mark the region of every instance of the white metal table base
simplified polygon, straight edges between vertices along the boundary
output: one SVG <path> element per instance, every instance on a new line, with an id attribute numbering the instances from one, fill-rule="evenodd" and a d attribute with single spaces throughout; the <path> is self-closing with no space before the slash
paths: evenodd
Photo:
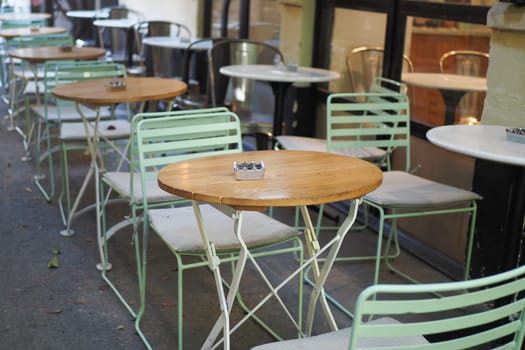
<path id="1" fill-rule="evenodd" d="M 238 261 L 235 268 L 228 294 L 225 297 L 220 269 L 220 261 L 215 251 L 214 245 L 208 239 L 203 218 L 197 202 L 192 202 L 210 269 L 214 275 L 221 313 L 219 317 L 204 343 L 201 349 L 215 349 L 222 343 L 225 349 L 230 349 L 230 334 L 236 330 L 272 296 L 276 298 L 287 315 L 301 334 L 307 336 L 311 334 L 316 305 L 319 301 L 332 330 L 338 329 L 326 299 L 323 287 L 339 250 L 346 235 L 355 221 L 360 200 L 352 200 L 349 213 L 333 238 L 321 248 L 317 239 L 313 225 L 306 206 L 299 206 L 306 226 L 305 231 L 307 250 L 310 257 L 283 281 L 276 286 L 272 286 L 246 245 L 243 239 L 241 231 L 242 223 L 242 212 L 226 206 L 217 206 L 217 208 L 235 220 L 234 231 L 241 245 L 241 249 Z M 236 296 L 245 265 L 249 258 L 271 291 L 246 315 L 234 327 L 230 326 L 229 314 Z M 305 333 L 299 326 L 284 303 L 278 295 L 278 291 L 292 279 L 309 265 L 312 265 L 315 282 L 309 302 Z M 317 259 L 325 250 L 329 252 L 321 268 Z M 223 334 L 223 338 L 216 342 L 221 330 Z"/>
<path id="2" fill-rule="evenodd" d="M 97 222 L 97 243 L 101 261 L 97 266 L 97 270 L 108 270 L 112 267 L 110 263 L 106 261 L 103 249 L 104 242 L 103 241 L 100 217 L 101 216 L 100 205 L 100 193 L 99 172 L 104 169 L 104 165 L 102 156 L 99 151 L 99 146 L 100 136 L 98 132 L 98 127 L 100 120 L 100 106 L 96 106 L 96 116 L 94 124 L 84 117 L 79 103 L 75 103 L 76 108 L 82 120 L 84 125 L 90 158 L 90 166 L 67 218 L 66 228 L 60 231 L 61 236 L 72 236 L 75 232 L 71 228 L 72 223 L 74 218 L 93 208 L 95 205 Z M 79 204 L 92 177 L 94 177 L 95 185 L 95 204 L 90 205 L 83 209 L 78 210 Z M 120 155 L 121 159 L 117 167 L 118 170 L 126 160 L 127 162 L 126 153 L 129 146 L 129 141 L 123 152 L 106 138 L 102 138 Z M 89 129 L 94 128 L 93 137 L 90 137 L 91 133 Z"/>

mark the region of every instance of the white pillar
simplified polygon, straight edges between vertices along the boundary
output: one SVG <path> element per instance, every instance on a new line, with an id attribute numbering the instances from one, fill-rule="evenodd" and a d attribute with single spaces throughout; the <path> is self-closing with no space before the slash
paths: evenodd
<path id="1" fill-rule="evenodd" d="M 520 7 L 512 4 L 498 2 L 489 10 L 487 18 L 487 26 L 493 29 L 491 41 L 489 65 L 487 74 L 488 86 L 481 123 L 486 124 L 510 126 L 515 127 L 525 127 L 525 7 Z"/>

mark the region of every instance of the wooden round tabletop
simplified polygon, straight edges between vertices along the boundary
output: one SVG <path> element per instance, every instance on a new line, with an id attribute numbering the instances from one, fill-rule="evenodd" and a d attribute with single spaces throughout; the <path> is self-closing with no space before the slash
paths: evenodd
<path id="1" fill-rule="evenodd" d="M 99 79 L 87 80 L 61 85 L 53 89 L 53 94 L 59 98 L 76 102 L 95 105 L 109 105 L 117 103 L 136 102 L 159 100 L 169 100 L 185 93 L 187 89 L 187 85 L 183 82 L 173 79 L 149 77 L 128 77 L 130 78 L 110 79 Z M 108 88 L 106 84 L 113 81 L 126 82 L 126 88 L 118 90 Z"/>
<path id="2" fill-rule="evenodd" d="M 58 46 L 50 46 L 46 47 L 36 47 L 15 49 L 8 52 L 11 57 L 22 59 L 32 63 L 41 63 L 50 60 L 87 60 L 99 58 L 105 54 L 105 50 L 103 48 L 93 47 L 73 47 L 68 50 Z"/>
<path id="3" fill-rule="evenodd" d="M 159 187 L 168 192 L 186 198 L 209 203 L 228 205 L 239 209 L 258 210 L 273 206 L 286 206 L 313 205 L 351 199 L 359 198 L 377 188 L 382 183 L 382 172 L 378 167 L 369 162 L 355 158 L 323 152 L 295 151 L 279 150 L 281 151 L 258 151 L 199 158 L 172 164 L 165 167 L 158 174 Z M 262 180 L 239 181 L 234 176 L 233 161 L 241 162 L 246 161 L 264 162 L 265 172 Z"/>
<path id="4" fill-rule="evenodd" d="M 19 27 L 21 28 L 16 28 L 0 29 L 0 37 L 7 39 L 11 39 L 16 37 L 34 35 L 43 35 L 52 34 L 63 33 L 67 30 L 63 27 L 40 27 L 36 28 L 28 27 Z"/>

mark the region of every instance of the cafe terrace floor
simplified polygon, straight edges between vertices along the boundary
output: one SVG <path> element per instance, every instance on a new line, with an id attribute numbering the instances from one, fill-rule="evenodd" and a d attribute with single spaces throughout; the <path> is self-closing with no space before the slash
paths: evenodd
<path id="1" fill-rule="evenodd" d="M 0 119 L 0 211 L 2 220 L 0 227 L 0 349 L 73 349 L 77 350 L 108 349 L 144 349 L 142 343 L 136 334 L 132 318 L 102 279 L 99 271 L 95 268 L 98 256 L 96 244 L 94 212 L 88 212 L 74 222 L 75 236 L 63 238 L 58 232 L 63 229 L 56 200 L 48 204 L 32 182 L 35 169 L 35 162 L 22 162 L 23 146 L 18 133 L 7 131 L 7 119 Z M 155 349 L 175 349 L 177 344 L 176 327 L 176 284 L 175 259 L 155 235 L 151 234 L 148 265 L 148 301 L 142 329 Z M 198 349 L 218 314 L 217 298 L 211 274 L 206 268 L 186 273 L 185 288 L 185 349 Z M 138 305 L 135 266 L 130 230 L 122 230 L 110 240 L 110 259 L 114 267 L 109 274 L 120 287 L 131 304 Z M 352 307 L 356 295 L 372 281 L 372 262 L 356 263 L 337 263 L 326 286 L 344 305 Z M 250 321 L 232 336 L 232 349 L 248 349 L 253 345 L 271 341 L 270 335 Z M 446 281 L 446 278 L 408 254 L 403 254 L 396 263 L 424 281 Z M 375 235 L 366 230 L 349 234 L 343 248 L 345 254 L 368 251 L 372 254 L 375 248 Z M 273 304 L 262 309 L 261 315 L 287 337 L 294 337 L 295 333 Z M 270 278 L 277 278 L 296 264 L 293 257 L 289 255 L 264 260 L 263 266 L 270 271 Z M 89 162 L 86 155 L 78 152 L 71 163 L 72 189 L 78 189 Z M 246 281 L 241 286 L 248 303 L 256 301 L 264 291 L 261 280 L 254 279 L 249 267 Z M 127 205 L 114 204 L 108 214 L 115 220 L 127 216 Z M 295 305 L 296 291 L 293 284 L 284 289 L 283 298 L 291 305 Z M 293 210 L 276 210 L 276 217 L 292 224 Z M 329 330 L 321 312 L 313 332 L 318 333 Z M 351 320 L 338 311 L 333 311 L 341 327 L 350 326 Z M 384 271 L 381 276 L 382 282 L 404 282 L 396 276 Z M 89 188 L 83 204 L 94 202 L 94 188 Z M 243 314 L 239 307 L 234 307 L 232 319 L 239 319 Z M 58 268 L 49 268 L 48 264 L 56 254 L 59 264 Z M 305 297 L 309 296 L 311 289 L 305 285 Z M 5 115 L 5 106 L 0 106 L 0 115 Z M 330 232 L 324 232 L 323 237 L 330 237 Z"/>

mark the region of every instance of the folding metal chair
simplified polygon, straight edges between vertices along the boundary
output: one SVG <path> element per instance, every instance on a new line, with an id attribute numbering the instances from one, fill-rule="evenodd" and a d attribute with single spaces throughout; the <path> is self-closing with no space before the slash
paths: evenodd
<path id="1" fill-rule="evenodd" d="M 288 340 L 254 347 L 252 350 L 307 350 L 328 349 L 332 350 L 377 349 L 510 349 L 518 350 L 522 348 L 525 331 L 525 301 L 523 297 L 525 289 L 525 266 L 495 275 L 468 281 L 417 285 L 377 285 L 369 287 L 361 292 L 355 304 L 355 315 L 352 327 L 301 339 Z M 372 316 L 377 317 L 370 322 Z"/>
<path id="2" fill-rule="evenodd" d="M 118 174 L 105 173 L 103 182 L 131 201 L 133 211 L 142 210 L 142 240 L 138 233 L 138 214 L 132 214 L 133 233 L 135 249 L 138 266 L 139 290 L 141 301 L 139 310 L 135 312 L 126 302 L 116 287 L 107 278 L 107 272 L 103 271 L 104 278 L 112 287 L 131 314 L 136 317 L 136 329 L 147 346 L 151 347 L 139 326 L 144 313 L 146 290 L 147 245 L 149 229 L 153 229 L 176 257 L 178 262 L 177 275 L 178 338 L 179 348 L 183 349 L 183 273 L 189 269 L 209 266 L 199 232 L 197 222 L 193 214 L 193 208 L 182 201 L 161 191 L 156 185 L 156 173 L 161 167 L 175 162 L 197 157 L 242 152 L 240 122 L 236 115 L 223 109 L 185 111 L 137 114 L 133 119 L 133 142 L 139 160 L 132 164 L 135 175 L 125 174 L 117 180 Z M 255 255 L 259 257 L 294 252 L 302 263 L 302 245 L 298 231 L 271 218 L 262 213 L 248 211 L 244 219 L 246 227 L 250 227 L 250 237 L 247 241 L 248 246 L 255 250 Z M 210 238 L 215 244 L 216 251 L 223 257 L 220 262 L 235 262 L 240 246 L 233 229 L 233 220 L 209 205 L 201 205 L 200 209 L 210 223 Z M 300 276 L 299 287 L 298 314 L 296 324 L 300 328 L 302 311 L 302 276 Z M 104 233 L 105 260 L 107 260 L 107 239 L 115 230 Z M 255 318 L 269 332 L 279 338 L 266 324 Z M 180 205 L 172 208 L 157 208 L 168 203 Z M 185 257 L 201 257 L 202 260 L 194 260 L 186 261 Z M 277 245 L 289 241 L 291 246 Z"/>

